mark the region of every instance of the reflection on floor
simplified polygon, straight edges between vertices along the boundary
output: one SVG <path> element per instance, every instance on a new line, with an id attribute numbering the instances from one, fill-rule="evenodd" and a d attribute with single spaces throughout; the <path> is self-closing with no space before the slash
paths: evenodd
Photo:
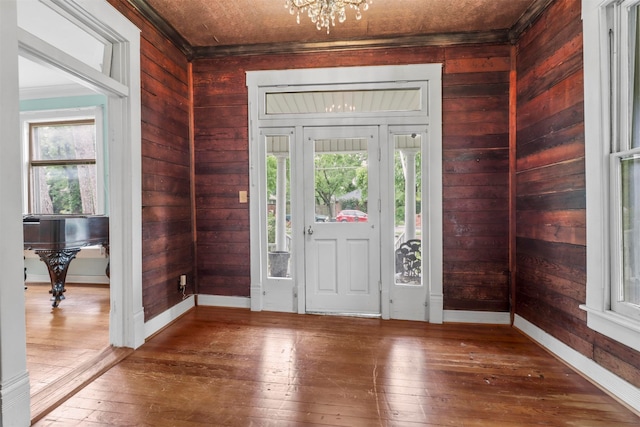
<path id="1" fill-rule="evenodd" d="M 49 291 L 51 287 L 48 283 L 28 283 L 25 293 L 27 344 L 27 367 L 30 379 L 32 418 L 34 413 L 42 411 L 40 407 L 44 401 L 57 400 L 54 395 L 77 381 L 79 372 L 85 370 L 87 365 L 92 366 L 109 347 L 109 287 L 105 285 L 97 285 L 67 284 L 66 299 L 61 302 L 58 308 L 52 308 Z"/>

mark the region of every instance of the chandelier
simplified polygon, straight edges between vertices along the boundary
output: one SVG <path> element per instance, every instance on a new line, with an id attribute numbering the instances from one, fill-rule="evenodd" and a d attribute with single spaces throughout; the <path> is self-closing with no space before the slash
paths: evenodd
<path id="1" fill-rule="evenodd" d="M 329 35 L 330 30 L 330 26 L 335 26 L 336 17 L 341 24 L 346 20 L 346 7 L 348 6 L 356 11 L 356 21 L 362 18 L 360 7 L 365 11 L 369 9 L 369 5 L 373 0 L 285 0 L 285 8 L 289 9 L 290 14 L 296 14 L 296 21 L 300 25 L 300 14 L 306 11 L 312 22 L 316 24 L 316 28 L 320 30 L 324 27 Z"/>

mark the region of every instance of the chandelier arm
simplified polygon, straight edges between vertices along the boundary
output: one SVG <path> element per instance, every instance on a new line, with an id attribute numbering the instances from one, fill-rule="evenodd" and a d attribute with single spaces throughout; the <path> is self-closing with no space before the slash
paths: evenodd
<path id="1" fill-rule="evenodd" d="M 363 10 L 368 10 L 368 6 L 374 0 L 285 0 L 285 8 L 289 9 L 290 14 L 295 14 L 297 23 L 300 24 L 300 13 L 307 11 L 307 14 L 318 30 L 325 28 L 329 35 L 331 25 L 335 27 L 336 15 L 340 24 L 346 20 L 346 6 L 356 10 L 356 20 L 360 20 L 362 16 L 360 6 L 364 5 Z"/>

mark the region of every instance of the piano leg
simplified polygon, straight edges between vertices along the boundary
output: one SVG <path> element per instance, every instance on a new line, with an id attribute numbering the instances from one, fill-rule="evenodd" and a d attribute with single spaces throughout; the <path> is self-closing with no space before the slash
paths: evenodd
<path id="1" fill-rule="evenodd" d="M 110 279 L 110 259 L 109 247 L 110 249 L 108 242 L 107 243 L 103 243 L 103 247 L 105 248 L 106 256 L 108 259 L 107 265 L 105 271 L 105 275 Z"/>
<path id="2" fill-rule="evenodd" d="M 49 292 L 52 294 L 51 301 L 54 308 L 58 306 L 61 300 L 65 299 L 64 293 L 65 291 L 65 282 L 69 265 L 72 260 L 80 250 L 79 248 L 77 249 L 49 250 L 37 250 L 35 251 L 43 262 L 47 265 L 51 282 L 52 288 Z"/>

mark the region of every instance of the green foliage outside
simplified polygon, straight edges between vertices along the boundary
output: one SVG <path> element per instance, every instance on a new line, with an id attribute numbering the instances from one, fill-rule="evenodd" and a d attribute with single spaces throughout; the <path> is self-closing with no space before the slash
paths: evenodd
<path id="1" fill-rule="evenodd" d="M 84 165 L 64 164 L 65 161 L 83 159 L 95 159 L 95 141 L 93 124 L 51 125 L 35 126 L 34 131 L 34 146 L 33 159 L 39 161 L 50 161 L 51 165 L 34 166 L 34 171 L 37 176 L 36 183 L 38 187 L 36 191 L 40 198 L 40 213 L 70 214 L 95 213 L 95 165 Z M 54 162 L 61 162 L 57 166 Z"/>
<path id="2" fill-rule="evenodd" d="M 354 153 L 352 154 L 318 154 L 315 158 L 315 180 L 316 184 L 315 193 L 317 204 L 326 206 L 328 212 L 331 212 L 331 205 L 336 199 L 357 189 L 366 190 L 367 186 L 357 182 L 356 178 L 359 176 L 367 176 L 366 157 L 366 153 Z M 363 200 L 366 200 L 366 194 L 363 194 Z"/>
<path id="3" fill-rule="evenodd" d="M 53 213 L 60 214 L 82 214 L 82 202 L 77 171 L 77 166 L 61 166 L 59 167 L 47 167 L 45 171 L 46 180 L 53 208 Z"/>
<path id="4" fill-rule="evenodd" d="M 395 158 L 394 180 L 395 184 L 395 216 L 396 224 L 404 224 L 405 206 L 405 180 L 400 151 L 395 151 Z M 421 173 L 421 154 L 417 154 L 415 161 L 416 185 L 416 212 L 421 213 L 421 188 L 422 184 Z"/>
<path id="5" fill-rule="evenodd" d="M 366 205 L 368 184 L 367 153 L 361 153 L 339 154 L 334 153 L 330 154 L 317 154 L 315 160 L 316 204 L 326 206 L 329 213 L 332 202 L 357 189 L 361 190 L 362 199 L 341 199 L 340 201 L 343 209 L 357 209 L 366 210 Z M 395 199 L 395 208 L 396 224 L 403 224 L 405 211 L 404 207 L 405 201 L 405 181 L 400 152 L 396 150 L 394 165 Z M 277 162 L 275 156 L 267 156 L 267 197 L 275 197 L 276 191 L 276 180 Z M 416 157 L 416 211 L 421 213 L 421 156 L 419 153 Z M 287 158 L 287 183 L 289 179 L 290 164 Z M 269 214 L 268 220 L 275 222 L 274 214 Z M 289 205 L 289 194 L 287 194 L 287 205 Z M 286 186 L 289 192 L 289 185 Z"/>

